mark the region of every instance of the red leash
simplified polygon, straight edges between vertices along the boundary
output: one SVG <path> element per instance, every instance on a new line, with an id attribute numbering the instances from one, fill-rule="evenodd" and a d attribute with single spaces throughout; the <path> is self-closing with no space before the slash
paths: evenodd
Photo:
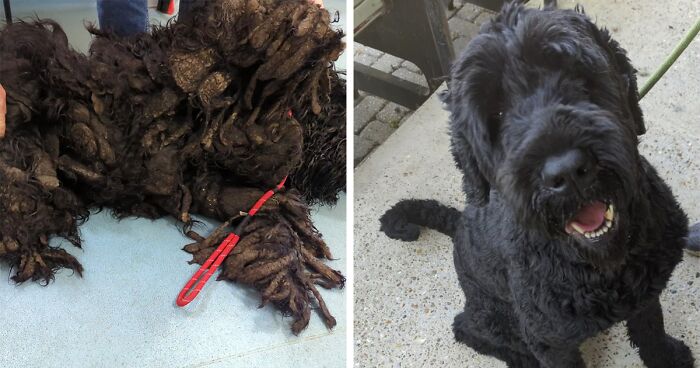
<path id="1" fill-rule="evenodd" d="M 181 307 L 183 307 L 190 303 L 197 296 L 209 279 L 223 262 L 239 241 L 240 237 L 237 233 L 240 233 L 247 224 L 252 216 L 254 216 L 269 198 L 282 189 L 287 178 L 286 177 L 273 189 L 268 191 L 253 205 L 248 214 L 232 233 L 228 235 L 225 239 L 186 284 L 177 297 L 176 304 Z"/>

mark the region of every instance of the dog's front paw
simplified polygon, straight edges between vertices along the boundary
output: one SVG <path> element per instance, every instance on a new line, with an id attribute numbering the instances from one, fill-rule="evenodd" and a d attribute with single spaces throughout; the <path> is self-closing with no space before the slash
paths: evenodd
<path id="1" fill-rule="evenodd" d="M 669 336 L 666 337 L 663 351 L 655 352 L 650 352 L 656 356 L 651 363 L 645 360 L 645 364 L 649 367 L 654 368 L 670 367 L 679 368 L 694 368 L 694 359 L 690 349 L 686 346 L 684 342 Z"/>
<path id="2" fill-rule="evenodd" d="M 669 367 L 688 368 L 693 368 L 695 360 L 689 347 L 685 345 L 685 343 L 672 337 L 668 337 L 673 350 L 673 362 Z"/>

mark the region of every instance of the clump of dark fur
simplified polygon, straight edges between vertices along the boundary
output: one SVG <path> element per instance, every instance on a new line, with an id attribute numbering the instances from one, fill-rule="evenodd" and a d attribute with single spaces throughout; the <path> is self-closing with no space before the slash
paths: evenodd
<path id="1" fill-rule="evenodd" d="M 305 181 L 321 180 L 317 174 L 297 168 L 303 160 L 310 168 L 322 153 L 303 145 L 303 136 L 312 136 L 326 116 L 334 135 L 341 106 L 330 98 L 332 85 L 339 83 L 331 65 L 343 50 L 342 34 L 331 29 L 329 13 L 304 0 L 210 0 L 195 9 L 192 17 L 126 40 L 92 29 L 96 37 L 87 56 L 72 50 L 61 27 L 49 20 L 13 24 L 0 31 L 0 81 L 8 93 L 8 135 L 0 144 L 0 258 L 16 268 L 15 281 L 38 280 L 49 281 L 56 269 L 66 267 L 81 273 L 81 264 L 64 250 L 48 246 L 49 236 L 60 235 L 80 247 L 77 225 L 88 216 L 89 207 L 111 207 L 116 216 L 175 217 L 190 227 L 190 212 L 206 215 L 227 222 L 207 239 L 188 231 L 198 242 L 186 248 L 200 264 L 230 228 L 261 194 L 296 169 L 296 179 L 307 188 L 324 185 Z M 321 262 L 332 256 L 310 220 L 308 208 L 295 190 L 277 195 L 250 222 L 237 249 L 226 261 L 221 278 L 244 283 L 263 291 L 263 303 L 271 301 L 296 319 L 291 329 L 297 334 L 308 324 L 312 301 L 317 300 L 328 327 L 335 323 L 314 285 L 342 287 L 344 277 Z M 335 175 L 344 174 L 345 161 L 333 161 Z M 300 116 L 310 122 L 304 126 L 294 116 Z M 330 189 L 318 199 L 328 201 Z M 316 194 L 310 190 L 304 194 L 312 200 Z"/>
<path id="2" fill-rule="evenodd" d="M 346 90 L 345 81 L 332 72 L 330 102 L 326 104 L 320 114 L 306 114 L 299 119 L 304 129 L 304 140 L 303 159 L 301 165 L 290 175 L 290 185 L 300 190 L 307 201 L 314 203 L 334 204 L 337 200 L 339 192 L 346 190 Z"/>

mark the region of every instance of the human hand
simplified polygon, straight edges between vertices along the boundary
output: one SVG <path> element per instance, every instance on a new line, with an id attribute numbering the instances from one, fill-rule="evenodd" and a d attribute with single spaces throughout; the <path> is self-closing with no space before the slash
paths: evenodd
<path id="1" fill-rule="evenodd" d="M 6 122 L 6 113 L 7 109 L 6 104 L 6 93 L 4 89 L 0 83 L 0 139 L 1 139 L 5 136 Z"/>
<path id="2" fill-rule="evenodd" d="M 323 0 L 311 0 L 309 1 L 317 5 L 318 5 L 322 8 L 324 8 Z"/>

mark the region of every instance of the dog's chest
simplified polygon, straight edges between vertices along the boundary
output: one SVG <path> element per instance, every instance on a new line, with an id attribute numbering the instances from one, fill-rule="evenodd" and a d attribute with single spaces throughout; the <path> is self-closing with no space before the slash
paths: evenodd
<path id="1" fill-rule="evenodd" d="M 632 262 L 615 271 L 602 271 L 585 264 L 575 264 L 555 259 L 540 260 L 540 263 L 533 264 L 521 275 L 523 279 L 520 288 L 529 289 L 529 293 L 519 293 L 521 298 L 529 298 L 528 301 L 519 300 L 515 302 L 533 303 L 541 314 L 544 323 L 555 321 L 568 323 L 552 328 L 558 330 L 565 326 L 569 326 L 566 333 L 586 338 L 619 322 L 629 318 L 650 301 L 658 297 L 671 274 L 662 270 L 653 262 Z"/>

